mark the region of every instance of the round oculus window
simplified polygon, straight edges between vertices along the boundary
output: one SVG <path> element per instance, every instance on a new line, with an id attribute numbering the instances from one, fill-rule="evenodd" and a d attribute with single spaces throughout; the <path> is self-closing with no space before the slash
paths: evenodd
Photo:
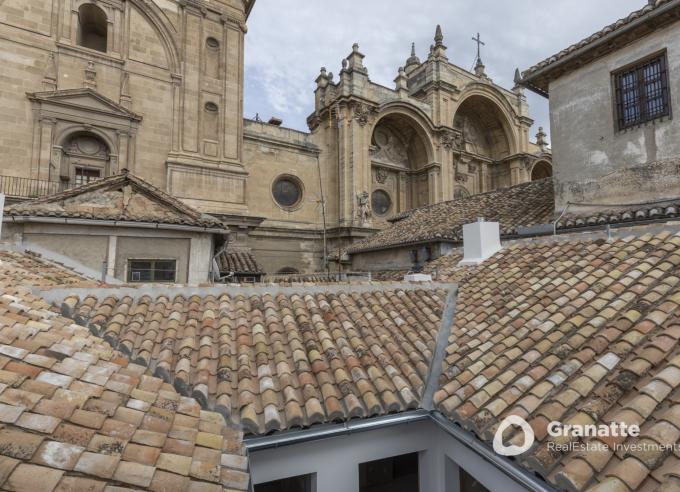
<path id="1" fill-rule="evenodd" d="M 377 215 L 381 216 L 386 214 L 389 210 L 391 206 L 391 199 L 388 193 L 382 190 L 375 190 L 372 194 L 371 204 L 373 212 Z"/>
<path id="2" fill-rule="evenodd" d="M 275 200 L 280 207 L 289 208 L 296 206 L 301 201 L 302 195 L 302 187 L 298 179 L 291 176 L 281 176 L 274 182 L 272 192 Z"/>

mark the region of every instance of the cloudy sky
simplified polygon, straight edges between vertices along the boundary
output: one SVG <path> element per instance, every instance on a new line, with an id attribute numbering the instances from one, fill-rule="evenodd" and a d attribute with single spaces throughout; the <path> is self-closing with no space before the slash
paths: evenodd
<path id="1" fill-rule="evenodd" d="M 251 118 L 257 113 L 265 120 L 274 115 L 283 118 L 284 126 L 307 131 L 306 118 L 313 110 L 315 80 L 322 65 L 337 76 L 341 67 L 341 60 L 348 55 L 354 42 L 358 42 L 372 81 L 392 87 L 398 69 L 409 55 L 411 42 L 415 42 L 418 57 L 425 59 L 433 38 L 436 24 L 441 24 L 450 62 L 469 70 L 474 64 L 476 45 L 470 38 L 479 31 L 486 44 L 481 53 L 488 75 L 501 86 L 511 89 L 515 66 L 523 70 L 644 5 L 645 0 L 524 0 L 258 0 L 249 19 L 245 56 L 245 116 Z M 536 121 L 531 135 L 536 133 L 538 126 L 549 127 L 547 100 L 528 92 L 531 115 Z"/>

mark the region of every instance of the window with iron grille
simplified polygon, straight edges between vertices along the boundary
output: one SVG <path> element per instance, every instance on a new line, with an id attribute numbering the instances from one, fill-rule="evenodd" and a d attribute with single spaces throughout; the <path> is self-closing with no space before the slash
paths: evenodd
<path id="1" fill-rule="evenodd" d="M 670 115 L 670 97 L 668 83 L 667 60 L 665 51 L 613 73 L 616 96 L 616 113 L 618 130 L 622 130 Z"/>
<path id="2" fill-rule="evenodd" d="M 176 260 L 138 260 L 128 260 L 128 282 L 168 282 L 172 283 L 176 281 Z"/>

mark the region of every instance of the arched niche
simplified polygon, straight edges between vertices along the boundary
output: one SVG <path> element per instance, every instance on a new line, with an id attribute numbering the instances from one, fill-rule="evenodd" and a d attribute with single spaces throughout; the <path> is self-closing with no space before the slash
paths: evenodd
<path id="1" fill-rule="evenodd" d="M 548 178 L 553 176 L 553 171 L 551 163 L 544 161 L 537 161 L 532 168 L 531 173 L 531 181 L 535 181 Z"/>
<path id="2" fill-rule="evenodd" d="M 453 126 L 461 132 L 464 140 L 464 151 L 471 155 L 493 160 L 500 160 L 514 153 L 516 148 L 513 136 L 507 116 L 501 106 L 491 98 L 480 94 L 473 94 L 463 100 L 459 106 L 454 117 Z"/>
<path id="3" fill-rule="evenodd" d="M 109 175 L 111 170 L 112 150 L 110 145 L 102 136 L 90 131 L 75 131 L 66 135 L 61 142 L 61 156 L 59 160 L 61 164 L 61 176 L 64 181 L 68 180 L 69 184 L 73 186 L 78 186 Z"/>
<path id="4" fill-rule="evenodd" d="M 108 32 L 108 22 L 106 13 L 99 6 L 89 3 L 84 3 L 78 9 L 78 24 L 77 41 L 78 45 L 87 48 L 102 52 L 107 52 Z"/>
<path id="5" fill-rule="evenodd" d="M 430 139 L 426 130 L 417 118 L 401 110 L 393 110 L 382 114 L 372 128 L 370 153 L 372 181 L 371 192 L 373 215 L 375 219 L 386 219 L 402 211 L 434 202 L 435 178 L 431 168 L 433 151 Z"/>

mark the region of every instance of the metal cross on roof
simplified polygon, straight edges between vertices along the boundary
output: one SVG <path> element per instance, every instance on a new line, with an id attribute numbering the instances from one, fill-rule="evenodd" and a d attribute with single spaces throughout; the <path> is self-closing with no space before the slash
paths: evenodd
<path id="1" fill-rule="evenodd" d="M 477 43 L 477 61 L 481 60 L 480 54 L 481 50 L 481 46 L 485 46 L 485 43 L 481 41 L 481 37 L 479 33 L 479 31 L 476 36 L 475 38 L 473 35 L 472 40 Z"/>

